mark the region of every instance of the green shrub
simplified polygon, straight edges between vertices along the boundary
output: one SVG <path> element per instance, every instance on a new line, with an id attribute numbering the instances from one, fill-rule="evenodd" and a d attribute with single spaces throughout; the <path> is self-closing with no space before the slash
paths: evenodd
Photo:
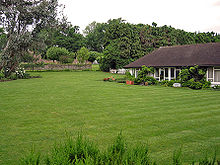
<path id="1" fill-rule="evenodd" d="M 7 79 L 12 80 L 17 80 L 18 78 L 16 74 L 17 73 L 13 73 L 8 77 L 7 78 Z"/>
<path id="2" fill-rule="evenodd" d="M 52 60 L 60 60 L 58 59 L 62 56 L 70 56 L 70 55 L 69 51 L 65 48 L 56 47 L 52 47 L 48 49 L 46 53 L 47 57 Z"/>
<path id="3" fill-rule="evenodd" d="M 202 88 L 210 88 L 211 84 L 211 82 L 209 81 L 205 81 L 203 84 Z"/>
<path id="4" fill-rule="evenodd" d="M 145 145 L 137 145 L 137 146 L 129 150 L 128 150 L 125 161 L 124 162 L 125 165 L 126 163 L 130 165 L 134 164 L 139 165 L 146 165 L 153 164 L 155 165 L 155 163 L 151 163 L 149 155 L 149 151 L 147 146 Z"/>
<path id="5" fill-rule="evenodd" d="M 12 80 L 23 79 L 27 79 L 32 77 L 27 73 L 25 72 L 24 68 L 18 68 L 15 72 L 11 73 L 6 79 L 4 75 L 1 71 L 0 74 L 0 81 L 1 79 L 8 80 Z"/>
<path id="6" fill-rule="evenodd" d="M 99 60 L 103 55 L 103 54 L 95 51 L 91 51 L 90 50 L 89 55 L 88 61 L 93 62 L 96 60 L 99 61 Z"/>
<path id="7" fill-rule="evenodd" d="M 128 149 L 124 138 L 120 132 L 111 146 L 107 148 L 107 151 L 101 153 L 96 145 L 95 145 L 87 139 L 83 138 L 82 134 L 77 136 L 76 140 L 71 139 L 73 138 L 68 137 L 66 142 L 62 143 L 55 144 L 50 154 L 46 155 L 45 164 L 49 165 L 60 164 L 64 164 L 68 165 L 73 164 L 89 164 L 94 165 L 98 164 L 103 165 L 109 165 L 122 164 L 133 165 L 138 164 L 149 165 L 150 161 L 148 153 L 148 147 L 145 145 L 141 145 Z M 31 151 L 27 156 L 21 159 L 20 164 L 27 165 L 36 165 L 42 162 L 39 155 Z"/>
<path id="8" fill-rule="evenodd" d="M 4 75 L 2 72 L 2 71 L 0 71 L 0 80 L 6 77 Z"/>
<path id="9" fill-rule="evenodd" d="M 173 154 L 173 163 L 171 164 L 176 165 L 181 165 L 182 164 L 181 161 L 181 149 L 177 150 L 175 150 Z"/>
<path id="10" fill-rule="evenodd" d="M 206 81 L 205 74 L 206 76 L 206 70 L 207 70 L 206 68 L 202 68 L 198 66 L 193 66 L 195 67 L 191 67 L 183 69 L 182 69 L 179 75 L 181 80 L 181 83 L 183 87 L 188 87 L 192 89 L 194 89 L 209 88 L 211 84 L 211 83 Z"/>
<path id="11" fill-rule="evenodd" d="M 25 72 L 24 68 L 18 68 L 15 73 L 17 78 L 20 79 L 25 79 L 30 78 L 30 75 L 29 74 Z"/>
<path id="12" fill-rule="evenodd" d="M 23 55 L 21 61 L 24 62 L 29 62 L 30 63 L 35 61 L 35 60 L 34 56 L 28 53 L 26 53 L 25 55 L 24 53 L 24 57 Z"/>
<path id="13" fill-rule="evenodd" d="M 66 63 L 72 63 L 74 60 L 75 59 L 68 56 L 60 56 L 59 59 L 60 62 L 65 64 Z"/>
<path id="14" fill-rule="evenodd" d="M 158 82 L 157 81 L 154 77 L 153 77 L 148 76 L 144 77 L 143 81 L 146 82 L 148 82 L 149 85 L 154 85 Z"/>
<path id="15" fill-rule="evenodd" d="M 154 73 L 154 70 L 151 66 L 150 68 L 143 65 L 140 71 L 138 71 L 138 75 L 136 79 L 135 80 L 136 83 L 139 84 L 146 82 L 150 83 L 149 84 L 149 85 L 152 84 L 154 84 L 158 81 L 154 78 L 149 76 L 146 76 L 150 73 Z"/>
<path id="16" fill-rule="evenodd" d="M 189 86 L 188 87 L 192 89 L 200 89 L 204 86 L 203 85 L 201 82 L 197 82 L 193 79 L 195 78 L 193 78 L 189 80 L 188 83 Z"/>
<path id="17" fill-rule="evenodd" d="M 53 165 L 57 164 L 68 165 L 72 164 L 79 165 L 77 164 L 84 165 L 119 165 L 117 164 L 124 165 L 146 165 L 157 164 L 151 160 L 149 154 L 148 146 L 144 144 L 135 146 L 129 148 L 125 141 L 125 139 L 120 132 L 111 146 L 107 148 L 107 150 L 103 152 L 100 151 L 98 147 L 88 140 L 79 134 L 75 141 L 69 136 L 66 141 L 62 143 L 62 142 L 55 144 L 50 153 L 46 156 L 45 163 L 42 163 L 42 157 L 40 157 L 40 154 L 35 154 L 32 150 L 24 157 L 20 160 L 20 164 L 25 165 L 35 165 L 42 164 Z M 214 155 L 210 160 L 206 155 L 203 159 L 198 162 L 201 165 L 215 165 L 218 161 L 216 158 L 216 150 Z M 173 159 L 171 164 L 178 165 L 182 164 L 181 157 L 181 150 L 176 150 L 173 154 Z M 196 164 L 193 161 L 192 164 Z"/>
<path id="18" fill-rule="evenodd" d="M 87 48 L 83 47 L 81 49 L 77 51 L 77 59 L 79 62 L 80 63 L 85 63 L 85 60 L 86 62 L 89 58 L 89 52 Z"/>
<path id="19" fill-rule="evenodd" d="M 168 87 L 169 85 L 169 80 L 164 80 L 160 82 L 160 85 Z"/>
<path id="20" fill-rule="evenodd" d="M 168 87 L 173 87 L 173 84 L 175 83 L 179 83 L 182 81 L 178 80 L 169 80 L 171 81 L 167 80 L 164 80 L 160 82 L 160 85 Z"/>
<path id="21" fill-rule="evenodd" d="M 211 88 L 215 90 L 220 90 L 220 85 L 216 85 Z"/>
<path id="22" fill-rule="evenodd" d="M 39 165 L 41 163 L 40 159 L 40 155 L 38 152 L 37 155 L 34 151 L 34 149 L 31 149 L 29 154 L 25 156 L 23 157 L 25 158 L 21 158 L 20 163 L 20 165 Z"/>
<path id="23" fill-rule="evenodd" d="M 59 60 L 62 64 L 73 63 L 73 62 L 76 57 L 76 53 L 70 52 L 72 53 L 70 53 L 67 55 L 63 55 L 59 57 Z"/>
<path id="24" fill-rule="evenodd" d="M 130 72 L 126 71 L 125 75 L 126 79 L 126 80 L 135 81 L 136 80 L 134 75 L 131 75 Z"/>
<path id="25" fill-rule="evenodd" d="M 100 70 L 105 72 L 109 72 L 109 68 L 111 68 L 110 63 L 109 63 L 105 60 L 103 59 L 105 58 L 101 58 L 99 62 Z"/>
<path id="26" fill-rule="evenodd" d="M 85 139 L 80 135 L 79 134 L 76 140 L 74 140 L 70 137 L 68 137 L 68 139 L 65 143 L 61 143 L 57 145 L 55 145 L 53 149 L 50 158 L 49 155 L 47 159 L 47 163 L 48 165 L 59 164 L 78 164 L 79 162 L 84 163 L 85 163 L 85 161 L 91 158 L 94 160 L 96 159 L 99 153 L 99 151 L 97 147 L 92 143 L 86 139 Z"/>
<path id="27" fill-rule="evenodd" d="M 207 154 L 202 158 L 204 159 L 199 160 L 199 165 L 216 165 L 214 164 L 218 165 L 217 164 L 219 165 L 220 163 L 220 161 L 216 161 L 216 151 L 215 149 L 213 156 L 210 158 L 208 158 Z"/>

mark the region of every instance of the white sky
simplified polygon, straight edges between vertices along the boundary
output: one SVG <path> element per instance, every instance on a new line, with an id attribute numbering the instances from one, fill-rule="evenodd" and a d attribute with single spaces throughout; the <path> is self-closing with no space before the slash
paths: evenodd
<path id="1" fill-rule="evenodd" d="M 134 23 L 136 24 L 140 23 L 147 24 L 152 24 L 152 22 L 156 22 L 160 26 L 166 25 L 170 25 L 175 28 L 182 29 L 186 31 L 193 32 L 197 31 L 201 32 L 205 32 L 212 31 L 220 33 L 220 0 L 59 0 L 59 3 L 65 5 L 65 8 L 64 12 L 67 16 L 69 21 L 74 25 L 80 26 L 81 31 L 89 24 L 94 21 L 102 23 L 103 22 L 107 22 L 109 19 L 120 18 L 120 17 L 130 23 Z"/>

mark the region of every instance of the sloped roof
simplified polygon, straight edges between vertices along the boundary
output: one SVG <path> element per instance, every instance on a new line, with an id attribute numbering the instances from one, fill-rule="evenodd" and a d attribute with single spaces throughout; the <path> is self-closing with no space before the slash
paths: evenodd
<path id="1" fill-rule="evenodd" d="M 139 68 L 144 65 L 150 67 L 164 67 L 185 66 L 193 66 L 197 65 L 202 66 L 220 66 L 220 42 L 216 42 L 218 43 L 197 44 L 191 45 L 180 45 L 176 46 L 162 47 L 145 56 L 123 67 L 126 68 Z"/>

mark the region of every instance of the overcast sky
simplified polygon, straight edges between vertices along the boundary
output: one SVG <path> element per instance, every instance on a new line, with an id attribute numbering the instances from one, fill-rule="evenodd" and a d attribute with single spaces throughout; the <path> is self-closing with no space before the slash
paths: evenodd
<path id="1" fill-rule="evenodd" d="M 60 3 L 65 5 L 65 9 L 64 12 L 67 16 L 69 21 L 74 25 L 80 26 L 81 31 L 90 23 L 94 21 L 102 23 L 102 22 L 106 22 L 110 19 L 118 18 L 122 18 L 128 22 L 136 24 L 140 23 L 147 24 L 152 24 L 152 22 L 156 22 L 160 26 L 166 25 L 170 25 L 175 28 L 182 29 L 186 31 L 193 32 L 205 32 L 212 31 L 220 33 L 220 0 L 59 0 Z"/>

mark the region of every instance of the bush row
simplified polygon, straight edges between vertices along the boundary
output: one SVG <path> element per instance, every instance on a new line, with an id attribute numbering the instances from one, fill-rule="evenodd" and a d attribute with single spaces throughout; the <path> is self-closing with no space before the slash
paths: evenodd
<path id="1" fill-rule="evenodd" d="M 132 81 L 134 81 L 135 84 L 144 84 L 147 82 L 148 85 L 160 84 L 160 85 L 172 87 L 174 83 L 182 83 L 180 84 L 184 87 L 188 87 L 192 89 L 199 89 L 206 88 L 210 88 L 211 82 L 207 81 L 205 76 L 206 74 L 206 68 L 198 67 L 200 66 L 189 67 L 183 68 L 180 73 L 178 79 L 180 80 L 169 80 L 171 81 L 166 80 L 159 82 L 154 78 L 146 75 L 154 74 L 154 70 L 155 69 L 144 66 L 143 65 L 140 71 L 138 71 L 138 75 L 136 78 L 133 76 L 128 72 L 126 74 L 126 78 Z"/>
<path id="2" fill-rule="evenodd" d="M 5 74 L 2 73 L 2 71 L 0 71 L 0 82 L 13 80 L 22 79 L 38 78 L 42 77 L 40 76 L 30 76 L 30 74 L 26 72 L 25 72 L 24 68 L 18 68 L 16 71 L 11 74 L 6 79 Z"/>
<path id="3" fill-rule="evenodd" d="M 54 145 L 50 153 L 43 158 L 40 154 L 36 153 L 32 150 L 28 153 L 20 160 L 20 164 L 25 165 L 41 165 L 39 164 L 53 165 L 57 164 L 61 165 L 68 165 L 72 164 L 77 165 L 133 165 L 156 165 L 157 163 L 150 158 L 148 146 L 144 144 L 133 147 L 129 147 L 126 143 L 121 133 L 117 137 L 112 145 L 108 147 L 106 151 L 102 152 L 100 150 L 96 145 L 87 139 L 80 135 L 74 141 L 72 138 L 68 137 L 67 141 Z M 205 157 L 197 163 L 200 165 L 212 165 L 220 163 L 216 158 L 216 151 L 212 158 Z M 177 150 L 179 151 L 174 151 L 173 156 L 173 160 L 171 164 L 176 165 L 187 164 L 181 161 L 181 150 Z M 192 162 L 190 164 L 194 164 L 197 162 Z"/>

